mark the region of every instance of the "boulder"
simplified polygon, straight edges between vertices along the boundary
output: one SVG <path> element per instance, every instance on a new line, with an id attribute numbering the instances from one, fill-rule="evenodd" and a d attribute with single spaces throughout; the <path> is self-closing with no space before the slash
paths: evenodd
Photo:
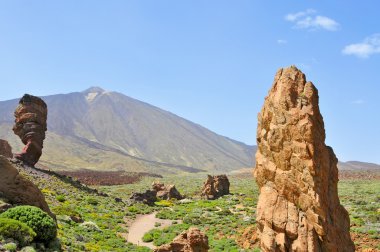
<path id="1" fill-rule="evenodd" d="M 55 218 L 54 214 L 50 210 L 45 200 L 44 196 L 37 186 L 27 179 L 20 174 L 15 164 L 12 164 L 8 159 L 3 156 L 0 156 L 0 193 L 1 197 L 6 199 L 8 204 L 17 205 L 27 205 L 34 206 L 38 207 L 47 213 L 54 218 Z"/>
<path id="2" fill-rule="evenodd" d="M 236 241 L 237 243 L 240 247 L 248 250 L 249 249 L 254 249 L 257 244 L 257 236 L 256 227 L 254 226 L 247 226 L 243 231 L 243 232 L 236 237 Z"/>
<path id="3" fill-rule="evenodd" d="M 11 146 L 9 144 L 6 140 L 0 139 L 0 155 L 5 156 L 3 157 L 11 158 L 13 157 L 12 150 Z"/>
<path id="4" fill-rule="evenodd" d="M 165 200 L 173 199 L 173 198 L 179 200 L 183 198 L 182 196 L 176 188 L 175 185 L 170 185 L 166 186 L 162 183 L 158 182 L 153 182 L 152 187 L 153 190 L 157 192 L 156 193 L 157 198 Z"/>
<path id="5" fill-rule="evenodd" d="M 307 82 L 304 74 L 294 66 L 277 71 L 273 85 L 258 116 L 256 166 L 254 173 L 260 192 L 257 207 L 257 233 L 262 251 L 341 251 L 350 252 L 356 250 L 348 232 L 350 226 L 348 213 L 340 203 L 337 192 L 338 172 L 337 165 L 338 161 L 331 147 L 325 146 L 325 132 L 323 119 L 319 109 L 319 102 L 318 91 L 311 82 Z"/>
<path id="6" fill-rule="evenodd" d="M 163 245 L 155 249 L 154 252 L 206 252 L 209 250 L 208 241 L 208 237 L 202 232 L 199 229 L 195 228 L 191 228 L 187 231 L 184 231 L 178 236 L 169 244 Z"/>
<path id="7" fill-rule="evenodd" d="M 130 199 L 133 202 L 140 202 L 148 205 L 153 206 L 156 201 L 157 201 L 156 192 L 156 191 L 151 190 L 147 190 L 143 193 L 136 193 L 138 192 L 133 193 Z"/>
<path id="8" fill-rule="evenodd" d="M 42 155 L 43 141 L 45 138 L 45 132 L 47 129 L 47 105 L 41 98 L 26 94 L 20 99 L 19 104 L 14 113 L 15 117 L 15 124 L 13 128 L 14 133 L 19 136 L 22 141 L 25 145 L 21 153 L 15 154 L 14 157 L 24 162 L 29 165 L 34 166 L 38 161 L 41 155 Z"/>
<path id="9" fill-rule="evenodd" d="M 216 199 L 224 195 L 228 195 L 229 193 L 229 188 L 230 184 L 227 176 L 226 175 L 222 175 L 212 176 L 208 175 L 208 177 L 203 186 L 202 192 L 201 196 L 207 199 Z"/>

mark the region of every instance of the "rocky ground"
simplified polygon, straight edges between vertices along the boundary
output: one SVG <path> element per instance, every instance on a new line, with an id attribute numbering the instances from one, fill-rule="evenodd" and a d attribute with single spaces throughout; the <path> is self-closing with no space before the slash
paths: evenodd
<path id="1" fill-rule="evenodd" d="M 194 225 L 207 234 L 211 251 L 259 251 L 257 244 L 248 241 L 255 238 L 255 216 L 258 193 L 257 188 L 251 173 L 229 176 L 230 184 L 230 194 L 211 201 L 202 199 L 201 194 L 202 187 L 207 175 L 193 175 L 173 176 L 160 179 L 163 184 L 175 184 L 179 192 L 184 195 L 185 200 L 160 200 L 153 206 L 138 204 L 129 205 L 129 198 L 133 192 L 142 192 L 150 188 L 154 179 L 150 178 L 145 178 L 134 184 L 96 187 L 96 191 L 68 178 L 33 169 L 27 169 L 21 172 L 37 185 L 45 196 L 51 210 L 57 217 L 59 230 L 58 235 L 63 251 L 152 251 L 147 247 L 137 246 L 126 241 L 129 227 L 138 216 L 157 212 L 157 217 L 167 220 L 173 220 L 172 225 L 164 228 L 155 223 L 155 227 L 144 235 L 143 239 L 153 245 L 158 246 L 169 243 L 182 232 Z M 380 251 L 379 219 L 380 215 L 380 199 L 378 195 L 380 188 L 380 180 L 341 180 L 338 185 L 341 202 L 350 214 L 351 224 L 351 234 L 357 247 L 358 251 Z"/>
<path id="2" fill-rule="evenodd" d="M 87 185 L 115 185 L 128 184 L 135 183 L 139 181 L 144 177 L 160 178 L 163 176 L 149 173 L 140 172 L 132 173 L 134 172 L 114 171 L 99 171 L 83 169 L 76 171 L 60 171 L 57 173 L 64 175 L 74 178 L 83 183 Z"/>

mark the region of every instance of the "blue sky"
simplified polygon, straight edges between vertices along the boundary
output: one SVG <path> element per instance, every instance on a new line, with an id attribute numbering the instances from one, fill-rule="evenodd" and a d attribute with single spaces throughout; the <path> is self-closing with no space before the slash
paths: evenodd
<path id="1" fill-rule="evenodd" d="M 333 147 L 339 159 L 344 161 L 356 160 L 380 163 L 380 97 L 380 20 L 378 16 L 379 1 L 318 1 L 314 0 L 250 1 L 192 0 L 86 1 L 35 1 L 0 0 L 0 101 L 15 98 L 27 92 L 37 95 L 44 95 L 80 91 L 92 86 L 100 86 L 107 90 L 117 91 L 165 109 L 204 126 L 220 134 L 251 144 L 255 144 L 256 118 L 278 68 L 296 64 L 319 89 L 321 111 L 324 116 L 327 136 L 327 143 Z"/>

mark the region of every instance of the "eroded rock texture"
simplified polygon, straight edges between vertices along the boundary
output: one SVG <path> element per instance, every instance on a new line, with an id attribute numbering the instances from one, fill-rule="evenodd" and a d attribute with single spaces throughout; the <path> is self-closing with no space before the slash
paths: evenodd
<path id="1" fill-rule="evenodd" d="M 274 83 L 258 116 L 256 166 L 254 173 L 260 189 L 260 194 L 257 207 L 257 215 L 258 235 L 262 251 L 354 251 L 354 246 L 349 233 L 349 217 L 347 212 L 340 203 L 337 191 L 338 174 L 337 159 L 332 149 L 325 145 L 325 137 L 324 122 L 319 110 L 318 99 L 318 91 L 311 82 L 307 82 L 304 74 L 294 66 L 277 71 Z"/>
<path id="2" fill-rule="evenodd" d="M 157 252 L 207 252 L 209 248 L 208 243 L 208 237 L 202 232 L 199 229 L 195 228 L 191 228 L 187 231 L 184 231 L 178 236 L 169 244 L 161 246 L 153 251 Z"/>
<path id="3" fill-rule="evenodd" d="M 208 199 L 216 199 L 224 195 L 228 195 L 229 193 L 229 188 L 230 184 L 227 176 L 226 175 L 222 175 L 212 176 L 208 175 L 208 177 L 204 184 L 202 191 L 202 196 Z"/>
<path id="4" fill-rule="evenodd" d="M 12 158 L 13 154 L 12 153 L 12 149 L 8 142 L 6 140 L 0 139 L 0 155 L 1 155 L 8 158 Z"/>
<path id="5" fill-rule="evenodd" d="M 43 141 L 45 138 L 45 132 L 47 129 L 46 120 L 47 122 L 47 105 L 41 98 L 26 94 L 19 100 L 19 105 L 16 109 L 14 114 L 15 116 L 15 124 L 13 128 L 14 133 L 19 136 L 22 141 L 25 145 L 21 153 L 13 155 L 18 159 L 30 165 L 34 166 L 38 161 L 41 155 L 42 155 Z"/>
<path id="6" fill-rule="evenodd" d="M 29 205 L 39 207 L 50 215 L 55 218 L 54 214 L 52 214 L 45 200 L 44 196 L 37 186 L 30 181 L 26 178 L 21 175 L 18 170 L 16 164 L 12 164 L 8 159 L 3 156 L 0 156 L 0 197 L 6 199 L 7 203 L 14 205 Z"/>
<path id="7" fill-rule="evenodd" d="M 163 199 L 165 200 L 174 199 L 172 198 L 177 199 L 179 200 L 183 198 L 182 196 L 176 188 L 175 185 L 166 185 L 166 187 L 163 183 L 157 182 L 153 182 L 152 185 L 152 189 L 157 192 L 156 194 L 157 198 Z"/>

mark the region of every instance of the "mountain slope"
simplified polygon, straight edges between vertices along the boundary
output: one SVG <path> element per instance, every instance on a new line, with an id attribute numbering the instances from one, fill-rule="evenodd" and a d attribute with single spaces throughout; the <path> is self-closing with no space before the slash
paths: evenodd
<path id="1" fill-rule="evenodd" d="M 199 125 L 193 123 L 166 111 L 116 92 L 107 92 L 99 88 L 91 88 L 82 92 L 54 95 L 43 97 L 48 105 L 48 132 L 44 150 L 40 163 L 50 168 L 61 169 L 78 169 L 83 168 L 117 170 L 169 172 L 177 172 L 178 169 L 195 172 L 199 169 L 211 171 L 224 171 L 253 166 L 255 148 L 216 134 Z M 21 148 L 21 142 L 13 134 L 11 130 L 13 123 L 13 111 L 17 105 L 18 99 L 0 102 L 0 137 L 9 141 L 16 151 Z"/>
<path id="2" fill-rule="evenodd" d="M 355 171 L 380 171 L 380 165 L 372 163 L 363 162 L 355 161 L 348 161 L 346 162 L 340 162 L 338 163 L 338 167 L 340 170 Z"/>

